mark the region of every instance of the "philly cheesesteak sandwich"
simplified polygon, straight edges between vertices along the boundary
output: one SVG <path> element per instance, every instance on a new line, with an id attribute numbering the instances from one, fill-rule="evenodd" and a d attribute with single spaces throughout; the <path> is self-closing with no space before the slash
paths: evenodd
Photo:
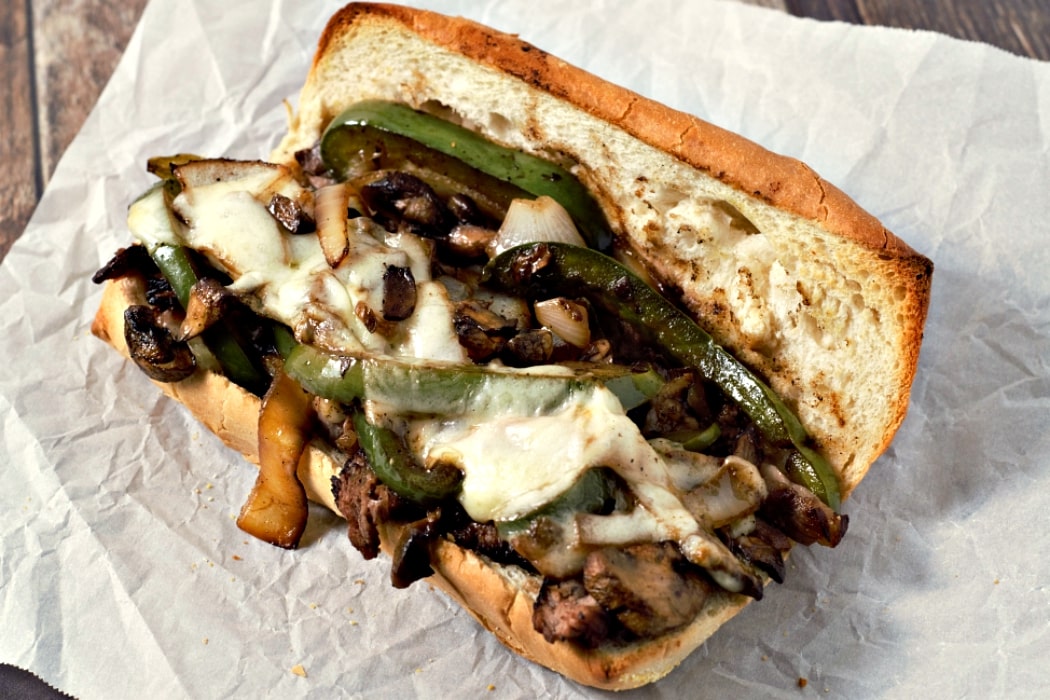
<path id="1" fill-rule="evenodd" d="M 932 265 L 806 165 L 594 77 L 516 38 L 462 19 L 391 5 L 356 3 L 329 20 L 284 140 L 266 161 L 240 161 L 183 154 L 150 159 L 157 183 L 130 206 L 128 222 L 134 242 L 117 253 L 94 277 L 106 286 L 93 329 L 261 471 L 236 521 L 241 529 L 283 548 L 297 547 L 312 499 L 347 518 L 351 544 L 368 560 L 386 551 L 394 587 L 431 579 L 511 649 L 581 683 L 615 690 L 638 686 L 663 677 L 717 628 L 785 575 L 785 556 L 794 544 L 836 546 L 848 530 L 841 504 L 890 442 L 905 414 L 926 316 Z"/>

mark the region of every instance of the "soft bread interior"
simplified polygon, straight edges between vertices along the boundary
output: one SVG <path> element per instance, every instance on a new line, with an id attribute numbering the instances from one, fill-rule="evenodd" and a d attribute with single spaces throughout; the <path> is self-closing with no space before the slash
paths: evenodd
<path id="1" fill-rule="evenodd" d="M 839 473 L 843 494 L 848 494 L 890 442 L 905 413 L 928 301 L 931 264 L 883 228 L 880 223 L 801 163 L 769 153 L 746 140 L 595 78 L 516 39 L 466 21 L 392 6 L 362 4 L 345 7 L 328 25 L 288 134 L 272 158 L 292 164 L 295 150 L 312 146 L 332 118 L 358 100 L 378 98 L 402 102 L 459 120 L 500 143 L 571 162 L 580 178 L 596 192 L 615 231 L 664 283 L 681 290 L 682 300 L 717 339 L 764 376 L 795 410 Z"/>

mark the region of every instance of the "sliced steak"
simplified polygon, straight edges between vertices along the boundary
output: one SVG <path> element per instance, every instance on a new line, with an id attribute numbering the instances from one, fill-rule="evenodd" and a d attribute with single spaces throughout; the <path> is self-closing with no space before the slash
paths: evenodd
<path id="1" fill-rule="evenodd" d="M 380 541 L 378 524 L 389 521 L 402 505 L 401 500 L 393 491 L 380 482 L 369 465 L 363 450 L 357 447 L 344 465 L 338 476 L 332 478 L 333 493 L 338 509 L 347 520 L 349 538 L 365 559 L 372 559 L 378 555 Z"/>
<path id="2" fill-rule="evenodd" d="M 572 641 L 588 648 L 594 648 L 608 637 L 612 621 L 607 613 L 578 579 L 555 581 L 548 579 L 543 584 L 533 610 L 533 628 L 542 634 L 547 642 Z"/>
<path id="3" fill-rule="evenodd" d="M 711 586 L 699 572 L 691 569 L 677 548 L 670 543 L 632 545 L 626 548 L 604 548 L 591 553 L 588 557 L 584 569 L 583 579 L 586 590 L 604 608 L 614 614 L 627 629 L 641 637 L 652 637 L 681 626 L 693 620 L 704 604 L 712 590 Z"/>

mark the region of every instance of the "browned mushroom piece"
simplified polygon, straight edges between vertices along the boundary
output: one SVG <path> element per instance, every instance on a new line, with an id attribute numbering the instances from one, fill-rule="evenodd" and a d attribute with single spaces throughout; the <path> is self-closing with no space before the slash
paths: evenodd
<path id="1" fill-rule="evenodd" d="M 486 361 L 500 353 L 517 327 L 515 321 L 507 319 L 474 300 L 470 300 L 458 303 L 453 321 L 460 343 L 467 351 L 469 357 L 476 362 Z"/>
<path id="2" fill-rule="evenodd" d="M 807 488 L 792 482 L 776 467 L 770 464 L 762 464 L 762 474 L 766 481 L 769 492 L 760 511 L 762 517 L 793 540 L 806 546 L 816 543 L 834 548 L 841 540 L 848 528 L 848 515 L 836 513 Z"/>
<path id="3" fill-rule="evenodd" d="M 417 289 L 415 280 L 410 268 L 390 265 L 386 269 L 383 276 L 383 287 L 384 291 L 382 309 L 383 318 L 388 321 L 400 321 L 409 318 L 415 310 L 417 299 Z"/>
<path id="4" fill-rule="evenodd" d="M 302 208 L 300 204 L 294 200 L 279 193 L 275 193 L 268 204 L 267 209 L 276 220 L 291 234 L 302 234 L 311 233 L 316 230 L 316 223 L 312 216 Z"/>
<path id="5" fill-rule="evenodd" d="M 430 237 L 443 237 L 455 224 L 455 218 L 430 185 L 419 178 L 406 172 L 393 171 L 364 185 L 360 191 L 361 196 L 367 206 L 376 213 L 403 219 L 418 226 L 418 233 Z"/>
<path id="6" fill-rule="evenodd" d="M 135 305 L 127 308 L 124 313 L 124 334 L 131 358 L 152 379 L 167 383 L 180 381 L 191 375 L 196 370 L 196 360 L 187 343 L 176 340 L 170 331 L 159 322 L 157 310 L 147 305 Z"/>
<path id="7" fill-rule="evenodd" d="M 205 277 L 197 281 L 191 288 L 185 315 L 179 329 L 178 336 L 179 340 L 188 340 L 197 337 L 221 318 L 234 298 L 232 293 L 225 288 L 219 281 L 213 278 Z"/>

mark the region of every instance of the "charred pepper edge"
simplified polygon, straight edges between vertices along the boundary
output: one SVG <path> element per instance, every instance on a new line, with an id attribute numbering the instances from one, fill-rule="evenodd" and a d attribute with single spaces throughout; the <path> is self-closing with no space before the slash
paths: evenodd
<path id="1" fill-rule="evenodd" d="M 776 393 L 720 345 L 694 321 L 613 258 L 595 250 L 556 243 L 533 243 L 511 249 L 493 259 L 485 268 L 483 280 L 503 290 L 530 298 L 559 295 L 585 298 L 631 324 L 684 366 L 697 368 L 703 377 L 713 382 L 748 415 L 766 438 L 775 444 L 791 444 L 800 454 L 793 476 L 835 511 L 840 507 L 840 492 L 837 478 L 826 459 L 810 445 L 810 439 L 800 421 Z"/>

